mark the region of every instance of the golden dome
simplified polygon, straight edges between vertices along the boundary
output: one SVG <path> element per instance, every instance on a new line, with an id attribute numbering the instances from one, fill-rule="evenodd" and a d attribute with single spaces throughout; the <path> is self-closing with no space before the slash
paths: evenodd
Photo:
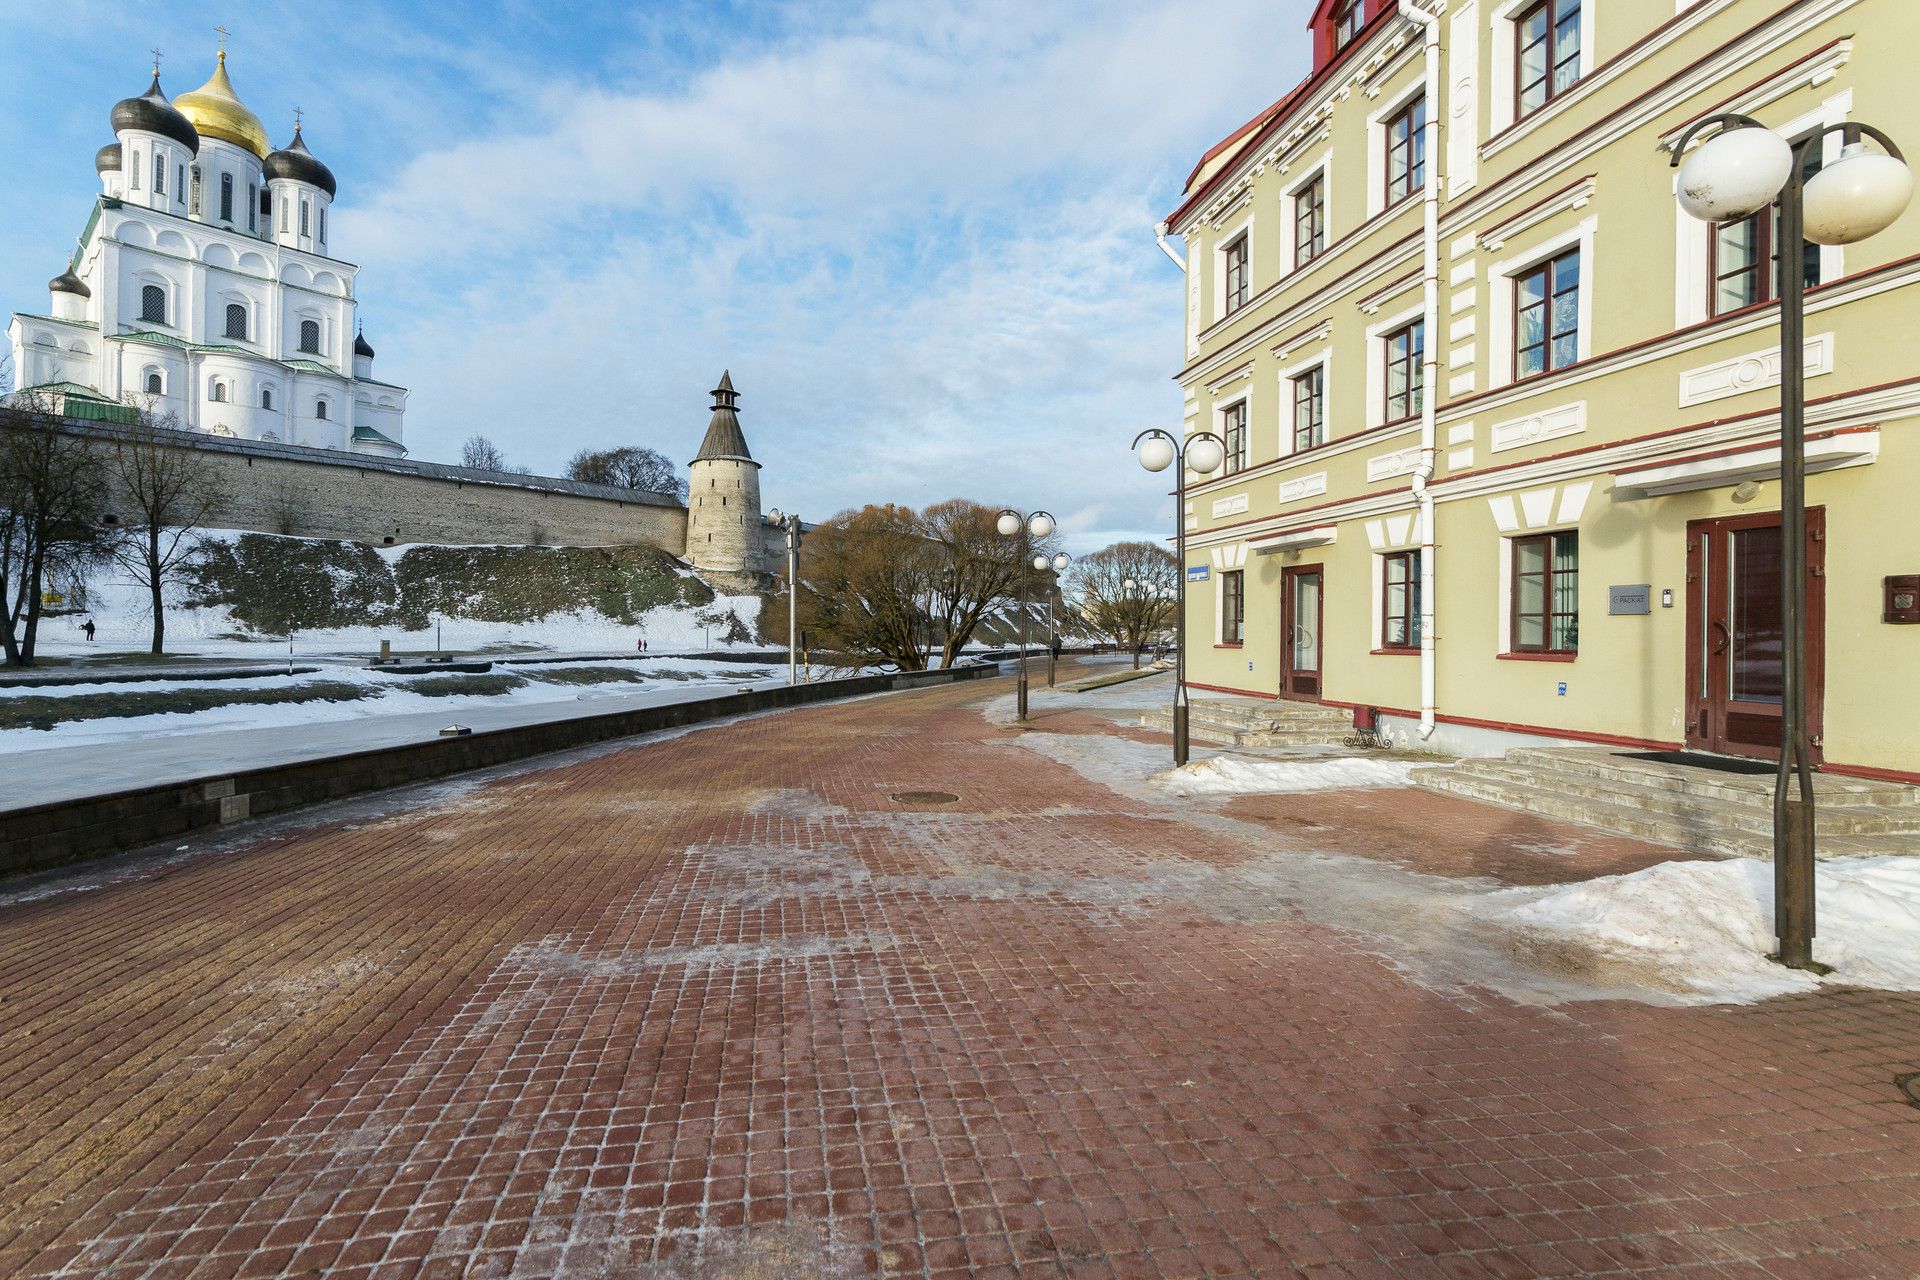
<path id="1" fill-rule="evenodd" d="M 173 104 L 192 124 L 200 136 L 220 139 L 247 149 L 263 160 L 271 149 L 267 133 L 261 122 L 237 97 L 226 70 L 226 54 L 221 50 L 215 72 L 202 87 L 175 97 Z"/>

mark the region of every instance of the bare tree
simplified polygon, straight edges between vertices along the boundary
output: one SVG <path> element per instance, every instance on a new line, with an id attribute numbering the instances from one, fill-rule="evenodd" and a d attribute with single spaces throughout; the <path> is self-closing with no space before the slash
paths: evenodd
<path id="1" fill-rule="evenodd" d="M 475 433 L 462 444 L 460 465 L 469 468 L 496 471 L 506 471 L 507 465 L 504 456 L 498 447 L 485 436 Z"/>
<path id="2" fill-rule="evenodd" d="M 198 541 L 194 536 L 221 498 L 211 459 L 191 449 L 167 442 L 164 432 L 177 426 L 170 420 L 157 421 L 144 411 L 138 420 L 118 434 L 108 461 L 116 503 L 124 503 L 127 514 L 113 548 L 114 559 L 149 591 L 152 617 L 151 654 L 163 654 L 165 633 L 164 594 Z"/>
<path id="3" fill-rule="evenodd" d="M 14 378 L 14 362 L 10 346 L 0 346 L 0 399 L 12 393 Z"/>
<path id="4" fill-rule="evenodd" d="M 1140 649 L 1172 621 L 1178 568 L 1176 557 L 1163 547 L 1149 542 L 1119 542 L 1078 560 L 1068 572 L 1068 590 L 1080 615 L 1093 627 L 1133 653 L 1137 667 Z"/>
<path id="5" fill-rule="evenodd" d="M 930 608 L 942 639 L 941 666 L 952 666 L 992 606 L 1005 597 L 1027 595 L 1037 580 L 1044 589 L 1052 584 L 1050 576 L 1029 577 L 1024 565 L 1035 554 L 1050 554 L 1055 548 L 1054 539 L 1036 540 L 1024 534 L 1010 539 L 997 531 L 998 510 L 966 499 L 952 499 L 928 506 L 918 519 L 924 536 L 938 549 Z M 1016 607 L 1025 608 L 1029 602 L 1019 598 Z"/>
<path id="6" fill-rule="evenodd" d="M 674 464 L 664 455 L 653 449 L 639 446 L 626 446 L 595 451 L 582 449 L 569 463 L 566 472 L 567 478 L 586 483 L 599 484 L 669 495 L 684 501 L 688 494 L 687 482 L 677 474 Z"/>
<path id="7" fill-rule="evenodd" d="M 107 553 L 108 542 L 96 523 L 107 493 L 104 460 L 90 440 L 61 429 L 60 418 L 38 397 L 0 409 L 0 612 L 5 612 L 0 642 L 6 665 L 32 665 L 49 583 L 78 580 Z"/>
<path id="8" fill-rule="evenodd" d="M 911 509 L 886 505 L 842 513 L 815 527 L 808 535 L 806 571 L 800 610 L 802 626 L 819 647 L 844 653 L 861 662 L 890 662 L 905 670 L 925 669 L 933 632 L 925 605 L 937 571 L 937 550 L 926 539 L 919 519 Z"/>

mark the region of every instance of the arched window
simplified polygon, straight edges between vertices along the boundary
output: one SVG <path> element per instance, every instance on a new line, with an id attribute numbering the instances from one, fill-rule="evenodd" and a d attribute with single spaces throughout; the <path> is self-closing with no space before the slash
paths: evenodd
<path id="1" fill-rule="evenodd" d="M 162 195 L 166 194 L 166 188 L 165 173 L 167 165 L 167 159 L 165 151 L 155 151 L 153 171 L 153 189 L 156 194 Z"/>
<path id="2" fill-rule="evenodd" d="M 220 217 L 224 221 L 231 222 L 233 218 L 233 207 L 234 187 L 232 173 L 222 173 L 221 178 Z"/>
<path id="3" fill-rule="evenodd" d="M 310 235 L 310 212 L 311 206 L 310 201 L 303 199 L 300 205 L 300 235 L 304 237 Z"/>
<path id="4" fill-rule="evenodd" d="M 320 327 L 318 322 L 313 320 L 302 320 L 300 326 L 299 350 L 303 352 L 318 354 L 320 350 Z"/>
<path id="5" fill-rule="evenodd" d="M 210 399 L 216 403 L 225 403 L 227 399 L 227 388 L 225 382 L 216 381 L 212 384 Z"/>
<path id="6" fill-rule="evenodd" d="M 141 320 L 147 322 L 166 323 L 166 293 L 162 285 L 146 284 L 142 288 Z"/>
<path id="7" fill-rule="evenodd" d="M 261 395 L 261 408 L 264 410 L 272 410 L 274 406 L 273 401 L 273 392 L 271 387 L 262 388 Z"/>
<path id="8" fill-rule="evenodd" d="M 243 304 L 228 303 L 225 310 L 225 334 L 227 338 L 244 340 L 248 337 L 247 309 Z"/>
<path id="9" fill-rule="evenodd" d="M 327 399 L 321 398 L 316 401 L 316 418 L 320 420 L 327 420 L 329 417 L 329 405 Z"/>
<path id="10" fill-rule="evenodd" d="M 149 371 L 146 376 L 145 383 L 145 389 L 147 393 L 156 395 L 163 394 L 163 377 L 158 371 Z"/>

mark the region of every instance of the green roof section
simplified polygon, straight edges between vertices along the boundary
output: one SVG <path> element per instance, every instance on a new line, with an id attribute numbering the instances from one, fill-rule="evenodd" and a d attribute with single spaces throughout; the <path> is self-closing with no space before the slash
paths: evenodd
<path id="1" fill-rule="evenodd" d="M 130 424 L 138 420 L 139 412 L 134 406 L 120 403 L 110 399 L 96 389 L 67 381 L 59 381 L 21 389 L 21 394 L 40 393 L 59 398 L 60 403 L 58 411 L 66 417 L 78 420 Z"/>
<path id="2" fill-rule="evenodd" d="M 404 446 L 374 429 L 366 426 L 357 426 L 353 431 L 353 440 L 384 444 L 404 451 Z"/>

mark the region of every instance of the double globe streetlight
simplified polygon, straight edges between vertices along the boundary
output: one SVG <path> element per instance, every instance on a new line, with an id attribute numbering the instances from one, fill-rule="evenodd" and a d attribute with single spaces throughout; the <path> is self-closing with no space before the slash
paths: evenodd
<path id="1" fill-rule="evenodd" d="M 1815 805 L 1807 714 L 1804 331 L 1805 325 L 1804 246 L 1854 244 L 1890 227 L 1910 205 L 1916 182 L 1898 147 L 1879 129 L 1855 123 L 1826 126 L 1792 142 L 1745 115 L 1720 112 L 1688 126 L 1671 148 L 1671 165 L 1678 167 L 1677 200 L 1688 215 L 1715 225 L 1742 221 L 1778 204 L 1778 294 L 1781 311 L 1781 497 L 1783 673 L 1781 753 L 1775 788 L 1774 843 L 1776 960 L 1790 968 L 1813 969 L 1812 942 L 1815 931 Z M 1833 133 L 1843 135 L 1841 158 L 1807 178 L 1806 162 Z M 1710 135 L 1690 156 L 1687 147 L 1700 135 Z M 1866 143 L 1869 138 L 1885 152 L 1876 154 Z"/>
<path id="2" fill-rule="evenodd" d="M 1175 605 L 1176 638 L 1175 685 L 1173 712 L 1174 759 L 1176 767 L 1185 765 L 1189 758 L 1188 705 L 1185 676 L 1187 637 L 1185 591 L 1188 574 L 1185 549 L 1186 515 L 1185 493 L 1187 471 L 1204 477 L 1220 469 L 1226 457 L 1225 441 L 1210 431 L 1200 431 L 1187 436 L 1184 443 L 1166 431 L 1155 428 L 1141 432 L 1132 443 L 1138 459 L 1146 471 L 1158 473 L 1175 466 L 1175 510 L 1177 575 Z"/>
<path id="3" fill-rule="evenodd" d="M 1021 575 L 1022 589 L 1019 603 L 1021 619 L 1019 667 L 1017 685 L 1017 718 L 1024 722 L 1028 717 L 1028 658 L 1030 579 L 1027 562 L 1033 543 L 1051 536 L 1057 527 L 1057 520 L 1048 512 L 1040 510 L 1027 515 L 1009 508 L 998 512 L 996 527 L 1002 537 L 1021 537 Z M 1045 567 L 1045 557 L 1036 555 L 1033 559 L 1038 567 Z"/>
<path id="4" fill-rule="evenodd" d="M 1043 573 L 1051 569 L 1056 576 L 1056 584 L 1047 591 L 1047 648 L 1048 652 L 1047 685 L 1050 689 L 1056 686 L 1056 640 L 1054 616 L 1054 598 L 1057 593 L 1057 578 L 1072 564 L 1072 557 L 1063 551 L 1049 558 L 1043 554 L 1037 555 L 1031 561 L 1033 569 Z"/>

